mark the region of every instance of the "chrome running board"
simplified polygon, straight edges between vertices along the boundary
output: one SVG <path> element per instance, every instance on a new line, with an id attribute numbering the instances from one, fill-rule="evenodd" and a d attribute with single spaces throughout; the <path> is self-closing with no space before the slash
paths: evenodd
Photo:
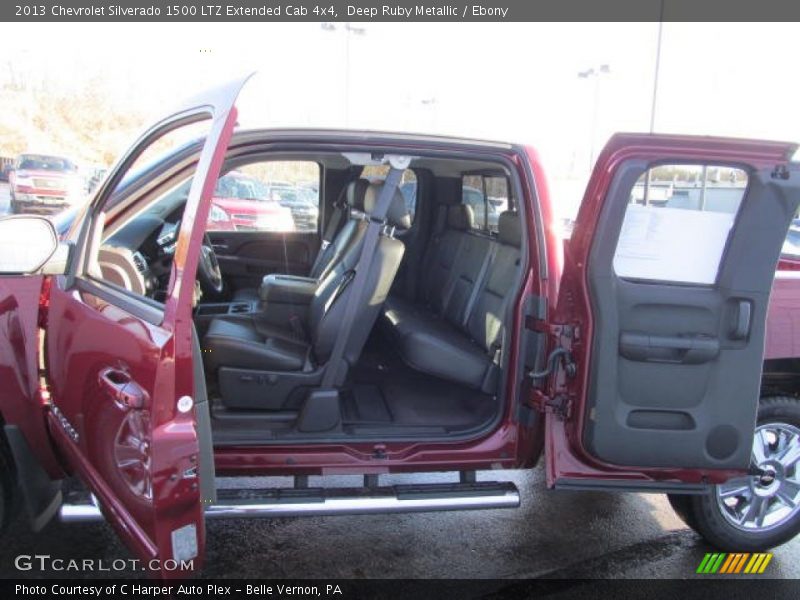
<path id="1" fill-rule="evenodd" d="M 205 516 L 209 519 L 256 518 L 364 514 L 515 508 L 520 504 L 519 491 L 511 482 L 472 482 L 470 483 L 403 485 L 369 488 L 333 488 L 217 489 L 218 503 L 205 507 Z M 103 520 L 102 514 L 97 504 L 88 501 L 65 503 L 60 508 L 60 519 L 64 522 L 82 522 Z"/>

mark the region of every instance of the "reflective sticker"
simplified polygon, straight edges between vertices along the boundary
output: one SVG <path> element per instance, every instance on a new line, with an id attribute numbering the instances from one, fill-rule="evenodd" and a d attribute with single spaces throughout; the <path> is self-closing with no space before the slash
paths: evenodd
<path id="1" fill-rule="evenodd" d="M 195 524 L 190 524 L 172 531 L 171 538 L 173 553 L 173 559 L 178 562 L 194 559 L 198 554 L 197 532 Z"/>
<path id="2" fill-rule="evenodd" d="M 180 413 L 187 413 L 192 409 L 193 405 L 193 399 L 189 396 L 183 396 L 178 400 L 177 407 Z"/>

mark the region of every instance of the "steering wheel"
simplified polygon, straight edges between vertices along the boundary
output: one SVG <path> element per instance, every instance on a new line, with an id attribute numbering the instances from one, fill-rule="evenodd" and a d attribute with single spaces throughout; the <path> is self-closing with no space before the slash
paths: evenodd
<path id="1" fill-rule="evenodd" d="M 203 240 L 199 260 L 197 272 L 197 278 L 203 292 L 218 295 L 222 294 L 224 287 L 224 283 L 218 261 L 208 236 L 206 235 Z"/>

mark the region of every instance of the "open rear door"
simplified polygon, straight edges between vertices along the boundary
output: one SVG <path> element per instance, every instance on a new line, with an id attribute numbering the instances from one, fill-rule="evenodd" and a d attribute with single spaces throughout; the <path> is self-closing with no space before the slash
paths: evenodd
<path id="1" fill-rule="evenodd" d="M 50 281 L 45 338 L 47 383 L 50 391 L 49 421 L 52 434 L 68 464 L 90 488 L 105 515 L 141 563 L 142 568 L 163 576 L 174 576 L 201 565 L 205 534 L 201 492 L 208 483 L 213 488 L 213 459 L 208 450 L 210 427 L 193 366 L 198 357 L 191 316 L 196 270 L 211 196 L 236 119 L 234 103 L 244 79 L 196 98 L 146 132 L 114 170 L 86 213 L 67 275 Z M 135 272 L 153 268 L 149 257 L 118 240 L 127 225 L 158 225 L 158 256 L 170 280 L 160 298 L 135 281 Z M 170 135 L 186 131 L 188 137 L 177 147 L 192 149 L 181 176 L 191 181 L 187 197 L 177 198 L 172 190 L 184 188 L 136 173 L 147 173 L 147 165 L 163 162 Z M 133 259 L 134 275 L 123 267 L 125 255 Z"/>
<path id="2" fill-rule="evenodd" d="M 775 269 L 786 233 L 800 202 L 800 172 L 790 160 L 796 148 L 789 144 L 737 140 L 651 135 L 616 135 L 602 152 L 590 181 L 565 258 L 565 268 L 555 320 L 558 344 L 569 351 L 570 365 L 549 382 L 553 408 L 547 416 L 548 483 L 561 487 L 611 487 L 687 491 L 727 479 L 749 467 L 760 385 L 767 307 Z"/>

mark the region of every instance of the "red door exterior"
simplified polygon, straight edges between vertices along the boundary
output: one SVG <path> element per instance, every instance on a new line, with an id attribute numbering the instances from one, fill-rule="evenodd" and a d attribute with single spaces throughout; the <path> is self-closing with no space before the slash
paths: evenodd
<path id="1" fill-rule="evenodd" d="M 191 309 L 199 253 L 212 194 L 236 118 L 233 103 L 244 81 L 238 81 L 194 102 L 152 128 L 117 167 L 99 194 L 83 225 L 86 231 L 100 221 L 99 213 L 117 182 L 141 153 L 163 133 L 199 119 L 210 119 L 210 130 L 197 161 L 175 251 L 167 297 L 162 307 L 103 282 L 90 274 L 87 248 L 78 248 L 67 276 L 54 278 L 50 292 L 45 345 L 52 405 L 49 414 L 50 429 L 69 466 L 79 473 L 94 494 L 106 516 L 144 568 L 160 576 L 175 576 L 186 570 L 201 567 L 205 533 L 199 487 L 198 440 L 193 404 Z M 110 219 L 126 216 L 124 210 Z"/>

